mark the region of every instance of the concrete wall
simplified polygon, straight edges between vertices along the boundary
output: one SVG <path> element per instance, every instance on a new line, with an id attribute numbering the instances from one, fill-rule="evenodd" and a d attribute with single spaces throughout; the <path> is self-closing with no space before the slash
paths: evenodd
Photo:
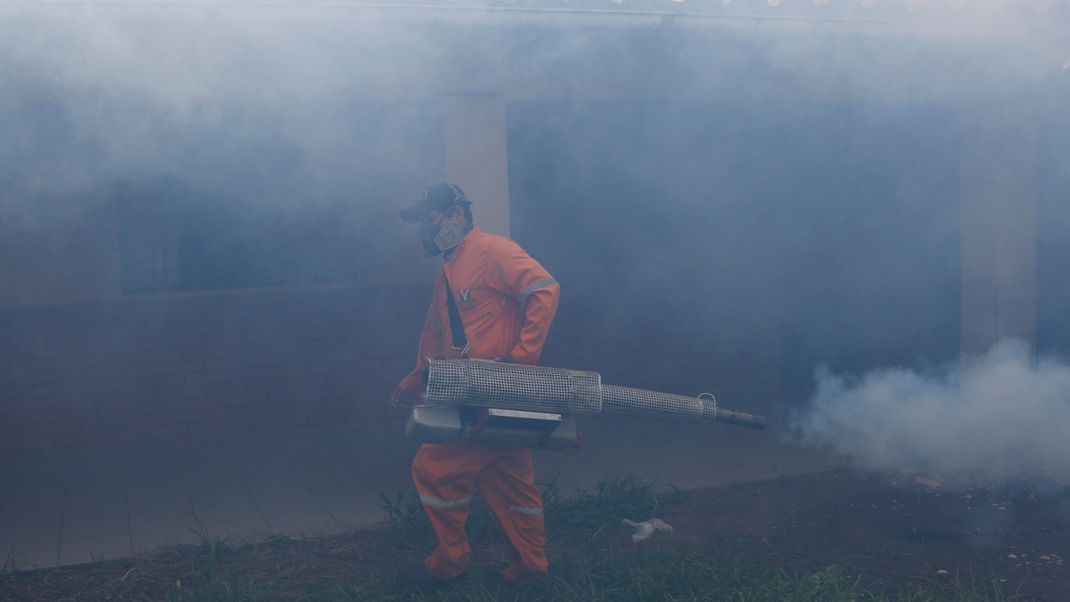
<path id="1" fill-rule="evenodd" d="M 509 178 L 507 160 L 506 102 L 502 97 L 452 96 L 443 99 L 446 174 L 448 179 L 462 188 L 473 203 L 474 216 L 482 230 L 509 237 Z"/>

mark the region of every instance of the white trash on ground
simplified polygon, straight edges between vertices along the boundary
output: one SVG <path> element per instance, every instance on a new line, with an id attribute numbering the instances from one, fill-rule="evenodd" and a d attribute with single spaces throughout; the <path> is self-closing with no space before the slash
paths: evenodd
<path id="1" fill-rule="evenodd" d="M 626 519 L 621 522 L 626 525 L 637 529 L 632 535 L 633 542 L 638 543 L 650 537 L 656 531 L 664 531 L 669 532 L 673 531 L 672 527 L 660 519 L 654 518 L 639 523 Z"/>

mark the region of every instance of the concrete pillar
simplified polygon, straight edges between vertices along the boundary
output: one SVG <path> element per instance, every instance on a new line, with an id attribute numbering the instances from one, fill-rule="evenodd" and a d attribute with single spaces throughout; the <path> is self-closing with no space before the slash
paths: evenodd
<path id="1" fill-rule="evenodd" d="M 462 188 L 473 203 L 475 220 L 482 230 L 509 237 L 509 192 L 506 111 L 505 99 L 497 96 L 453 96 L 445 99 L 443 112 L 446 174 L 448 179 Z"/>
<path id="2" fill-rule="evenodd" d="M 1034 183 L 1036 156 L 1036 132 L 1025 107 L 1010 110 L 1002 106 L 982 107 L 962 119 L 960 166 L 962 281 L 961 349 L 965 356 L 983 353 L 997 341 L 1007 338 L 1023 339 L 1036 349 L 1036 195 Z"/>

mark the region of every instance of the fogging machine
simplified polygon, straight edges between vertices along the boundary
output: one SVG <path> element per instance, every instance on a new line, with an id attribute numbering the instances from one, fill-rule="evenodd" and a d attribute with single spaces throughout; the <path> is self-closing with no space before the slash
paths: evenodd
<path id="1" fill-rule="evenodd" d="M 456 443 L 460 442 L 503 447 L 520 447 L 558 450 L 578 447 L 582 440 L 576 418 L 604 413 L 627 415 L 650 419 L 677 419 L 708 420 L 758 429 L 765 428 L 765 418 L 723 408 L 712 395 L 692 397 L 603 384 L 597 372 L 522 365 L 470 359 L 429 360 L 424 404 L 414 407 L 406 424 L 406 435 L 421 442 Z"/>

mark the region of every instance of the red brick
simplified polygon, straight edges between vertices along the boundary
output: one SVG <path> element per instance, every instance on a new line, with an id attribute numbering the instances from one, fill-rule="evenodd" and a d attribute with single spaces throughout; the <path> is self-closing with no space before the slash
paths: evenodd
<path id="1" fill-rule="evenodd" d="M 305 435 L 321 433 L 327 431 L 327 427 L 324 425 L 305 425 L 293 429 L 294 435 Z"/>
<path id="2" fill-rule="evenodd" d="M 120 376 L 125 379 L 131 377 L 165 375 L 182 374 L 205 371 L 205 360 L 175 360 L 173 361 L 164 361 L 155 363 L 130 365 L 121 367 L 120 372 Z"/>
<path id="3" fill-rule="evenodd" d="M 285 366 L 292 363 L 292 356 L 288 353 L 277 353 L 271 354 L 259 353 L 254 349 L 250 349 L 248 354 L 242 355 L 239 359 L 241 368 L 260 369 L 268 368 L 271 369 L 281 366 Z"/>
<path id="4" fill-rule="evenodd" d="M 65 419 L 48 424 L 44 430 L 49 434 L 62 436 L 85 431 L 85 423 L 82 421 Z"/>
<path id="5" fill-rule="evenodd" d="M 40 424 L 56 422 L 63 419 L 61 411 L 57 409 L 40 409 L 30 406 L 19 411 L 16 415 L 16 422 L 24 424 Z"/>
<path id="6" fill-rule="evenodd" d="M 274 430 L 290 426 L 294 423 L 290 418 L 284 415 L 276 415 L 278 416 L 255 417 L 251 417 L 245 420 L 242 425 L 246 432 L 252 432 L 260 430 Z"/>
<path id="7" fill-rule="evenodd" d="M 167 387 L 162 390 L 159 398 L 167 402 L 198 400 L 206 398 L 209 394 L 205 387 L 186 385 L 179 385 L 177 386 Z"/>
<path id="8" fill-rule="evenodd" d="M 145 365 L 153 365 L 166 364 L 183 361 L 182 355 L 181 351 L 170 349 L 153 349 L 151 350 L 142 350 L 128 357 L 120 364 L 124 367 L 129 367 Z"/>
<path id="9" fill-rule="evenodd" d="M 182 350 L 181 355 L 183 359 L 192 360 L 215 358 L 225 357 L 226 353 L 225 347 L 219 346 L 206 346 L 202 347 L 191 348 Z"/>
<path id="10" fill-rule="evenodd" d="M 245 415 L 254 418 L 259 417 L 278 416 L 286 414 L 286 407 L 282 405 L 253 405 L 245 407 Z"/>
<path id="11" fill-rule="evenodd" d="M 124 389 L 140 387 L 148 389 L 152 389 L 164 387 L 181 385 L 184 381 L 184 373 L 180 372 L 174 372 L 165 374 L 132 374 L 121 377 L 121 388 Z"/>
<path id="12" fill-rule="evenodd" d="M 155 426 L 151 429 L 148 434 L 153 437 L 167 438 L 170 437 L 182 437 L 186 435 L 190 432 L 190 427 L 187 425 L 166 424 Z"/>

